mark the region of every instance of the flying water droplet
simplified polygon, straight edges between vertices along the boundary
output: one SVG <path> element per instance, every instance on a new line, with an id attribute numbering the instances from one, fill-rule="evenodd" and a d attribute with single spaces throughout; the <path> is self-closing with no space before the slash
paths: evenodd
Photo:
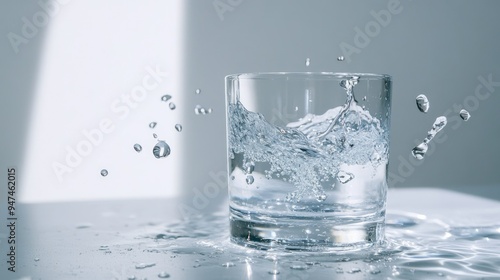
<path id="1" fill-rule="evenodd" d="M 354 174 L 342 171 L 340 171 L 337 175 L 337 179 L 343 184 L 345 184 L 351 181 L 355 177 Z"/>
<path id="2" fill-rule="evenodd" d="M 100 173 L 103 177 L 107 176 L 108 175 L 108 171 L 106 169 L 102 169 Z"/>
<path id="3" fill-rule="evenodd" d="M 36 257 L 35 259 L 34 257 L 34 261 L 38 262 L 39 260 L 40 262 L 40 258 Z"/>
<path id="4" fill-rule="evenodd" d="M 159 137 L 158 136 L 156 133 L 153 133 L 153 136 L 155 139 Z"/>
<path id="5" fill-rule="evenodd" d="M 175 128 L 178 132 L 181 132 L 182 130 L 182 125 L 181 124 L 177 124 L 176 123 Z"/>
<path id="6" fill-rule="evenodd" d="M 254 180 L 254 177 L 252 175 L 248 175 L 246 178 L 246 183 L 249 185 L 253 184 Z"/>
<path id="7" fill-rule="evenodd" d="M 361 272 L 362 270 L 358 268 L 354 268 L 348 271 L 349 274 L 353 274 Z"/>
<path id="8" fill-rule="evenodd" d="M 163 95 L 161 98 L 162 101 L 166 102 L 172 98 L 170 95 Z"/>
<path id="9" fill-rule="evenodd" d="M 173 110 L 176 108 L 176 105 L 172 102 L 169 103 L 169 107 L 172 111 Z"/>
<path id="10" fill-rule="evenodd" d="M 468 121 L 470 117 L 470 113 L 467 110 L 463 109 L 462 109 L 459 114 L 460 114 L 460 116 L 464 121 Z"/>
<path id="11" fill-rule="evenodd" d="M 209 114 L 213 111 L 212 110 L 211 108 L 207 108 L 209 109 L 199 106 L 201 105 L 196 105 L 195 108 L 195 114 L 198 115 L 204 115 Z"/>
<path id="12" fill-rule="evenodd" d="M 163 271 L 158 274 L 158 278 L 169 278 L 170 276 L 170 274 L 166 273 L 168 272 Z"/>
<path id="13" fill-rule="evenodd" d="M 426 113 L 429 109 L 429 103 L 428 98 L 423 94 L 421 94 L 416 97 L 416 103 L 418 108 L 421 112 Z"/>
<path id="14" fill-rule="evenodd" d="M 305 63 L 306 67 L 310 66 L 310 58 L 306 58 Z"/>
<path id="15" fill-rule="evenodd" d="M 166 157 L 170 154 L 170 148 L 168 144 L 164 141 L 161 140 L 154 146 L 153 150 L 153 154 L 157 159 L 161 158 Z"/>
<path id="16" fill-rule="evenodd" d="M 137 152 L 141 152 L 142 150 L 142 146 L 139 144 L 134 144 L 134 146 L 133 146 L 135 151 Z"/>
<path id="17" fill-rule="evenodd" d="M 201 88 L 200 90 L 199 88 L 195 90 L 196 95 L 197 94 L 200 94 L 201 92 Z"/>
<path id="18" fill-rule="evenodd" d="M 419 159 L 417 160 L 422 160 L 424 157 L 428 149 L 428 145 L 426 143 L 422 143 L 420 144 L 414 148 L 413 148 L 411 152 L 414 158 Z"/>
<path id="19" fill-rule="evenodd" d="M 290 269 L 295 270 L 308 270 L 310 267 L 307 265 L 302 265 L 296 264 L 298 265 L 292 265 L 291 264 Z"/>
<path id="20" fill-rule="evenodd" d="M 339 56 L 338 58 L 337 56 L 337 61 L 344 61 L 345 57 L 344 59 L 344 56 Z"/>
<path id="21" fill-rule="evenodd" d="M 157 123 L 155 122 L 151 122 L 149 125 L 150 128 L 152 129 L 156 127 Z"/>
<path id="22" fill-rule="evenodd" d="M 317 199 L 318 202 L 322 202 L 326 200 L 327 199 L 327 195 L 326 194 L 322 194 L 318 196 Z"/>
<path id="23" fill-rule="evenodd" d="M 152 267 L 156 265 L 155 263 L 138 263 L 140 264 L 136 264 L 135 267 L 137 269 L 142 269 Z"/>

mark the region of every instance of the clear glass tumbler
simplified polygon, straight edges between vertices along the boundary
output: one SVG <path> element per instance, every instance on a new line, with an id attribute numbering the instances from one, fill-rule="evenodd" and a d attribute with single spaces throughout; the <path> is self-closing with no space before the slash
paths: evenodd
<path id="1" fill-rule="evenodd" d="M 384 238 L 389 141 L 391 91 L 391 77 L 387 75 L 354 73 L 249 73 L 226 76 L 226 104 L 228 159 L 228 181 L 230 208 L 230 237 L 234 243 L 260 249 L 280 248 L 307 251 L 354 250 L 366 248 L 381 242 Z"/>

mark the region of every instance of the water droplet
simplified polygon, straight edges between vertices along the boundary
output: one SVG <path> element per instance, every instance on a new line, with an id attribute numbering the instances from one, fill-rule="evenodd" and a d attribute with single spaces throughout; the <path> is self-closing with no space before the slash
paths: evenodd
<path id="1" fill-rule="evenodd" d="M 268 274 L 273 275 L 278 275 L 281 273 L 277 270 L 272 270 L 268 272 Z"/>
<path id="2" fill-rule="evenodd" d="M 232 267 L 233 267 L 236 265 L 232 262 L 225 262 L 227 263 L 223 263 L 222 266 L 227 268 Z"/>
<path id="3" fill-rule="evenodd" d="M 201 92 L 201 88 L 200 90 L 199 88 L 195 90 L 196 95 L 197 94 L 200 94 Z"/>
<path id="4" fill-rule="evenodd" d="M 163 271 L 158 274 L 158 278 L 169 278 L 170 276 L 170 274 L 166 273 L 168 272 Z"/>
<path id="5" fill-rule="evenodd" d="M 354 268 L 348 271 L 349 274 L 353 274 L 361 272 L 362 270 L 358 268 Z"/>
<path id="6" fill-rule="evenodd" d="M 320 202 L 325 201 L 327 199 L 327 195 L 326 194 L 322 194 L 317 197 L 317 201 Z"/>
<path id="7" fill-rule="evenodd" d="M 459 114 L 460 114 L 460 116 L 464 121 L 468 121 L 470 117 L 470 113 L 467 110 L 463 109 L 462 109 Z"/>
<path id="8" fill-rule="evenodd" d="M 251 160 L 250 162 L 246 162 L 245 165 L 245 171 L 247 174 L 251 174 L 254 171 L 255 165 Z"/>
<path id="9" fill-rule="evenodd" d="M 305 232 L 307 234 L 311 234 L 312 232 L 310 229 L 306 229 Z"/>
<path id="10" fill-rule="evenodd" d="M 127 280 L 135 280 L 138 279 L 134 276 L 129 276 L 128 275 Z"/>
<path id="11" fill-rule="evenodd" d="M 422 160 L 424 157 L 428 149 L 428 145 L 426 143 L 422 143 L 420 144 L 414 148 L 413 148 L 411 152 L 413 156 L 414 157 L 419 160 Z"/>
<path id="12" fill-rule="evenodd" d="M 38 262 L 39 260 L 40 262 L 40 258 L 36 257 L 35 256 L 34 261 Z"/>
<path id="13" fill-rule="evenodd" d="M 168 156 L 170 153 L 170 148 L 168 144 L 164 141 L 160 140 L 154 147 L 153 150 L 153 154 L 157 159 Z"/>
<path id="14" fill-rule="evenodd" d="M 428 98 L 423 94 L 421 94 L 416 97 L 416 103 L 418 108 L 421 112 L 425 113 L 428 111 L 429 107 L 429 103 Z"/>
<path id="15" fill-rule="evenodd" d="M 99 250 L 104 251 L 109 249 L 109 246 L 107 245 L 101 245 L 99 248 Z"/>
<path id="16" fill-rule="evenodd" d="M 157 264 L 153 263 L 138 263 L 140 264 L 136 264 L 135 267 L 137 269 L 142 269 L 155 266 Z"/>
<path id="17" fill-rule="evenodd" d="M 364 101 L 368 100 L 367 99 L 367 96 L 365 96 L 361 99 Z"/>
<path id="18" fill-rule="evenodd" d="M 100 173 L 103 177 L 107 176 L 108 175 L 108 171 L 106 169 L 102 169 Z"/>
<path id="19" fill-rule="evenodd" d="M 310 268 L 308 265 L 292 265 L 291 264 L 290 269 L 295 270 L 306 270 Z"/>
<path id="20" fill-rule="evenodd" d="M 137 152 L 141 152 L 142 150 L 142 146 L 140 144 L 136 144 L 133 146 L 135 151 Z"/>
<path id="21" fill-rule="evenodd" d="M 296 113 L 299 109 L 299 107 L 297 105 L 295 108 Z"/>
<path id="22" fill-rule="evenodd" d="M 172 98 L 171 96 L 167 94 L 168 95 L 163 95 L 161 98 L 162 101 L 166 102 Z"/>
<path id="23" fill-rule="evenodd" d="M 181 132 L 182 130 L 182 125 L 181 124 L 177 124 L 176 123 L 175 128 L 178 132 Z"/>
<path id="24" fill-rule="evenodd" d="M 373 266 L 370 266 L 370 271 L 369 269 L 370 274 L 377 274 L 381 273 L 381 270 Z"/>
<path id="25" fill-rule="evenodd" d="M 172 102 L 169 103 L 169 107 L 172 111 L 173 110 L 176 108 L 176 105 Z"/>
<path id="26" fill-rule="evenodd" d="M 153 136 L 155 139 L 159 137 L 158 136 L 156 133 L 153 133 Z"/>
<path id="27" fill-rule="evenodd" d="M 199 106 L 201 105 L 196 105 L 195 108 L 195 114 L 198 115 L 204 115 L 209 114 L 213 111 L 212 110 L 211 108 L 206 109 L 206 108 Z"/>
<path id="28" fill-rule="evenodd" d="M 92 227 L 92 224 L 88 223 L 82 223 L 77 225 L 76 224 L 76 229 L 83 229 Z"/>
<path id="29" fill-rule="evenodd" d="M 337 57 L 337 60 L 340 61 L 344 61 L 345 57 L 344 59 L 344 56 L 341 56 Z"/>
<path id="30" fill-rule="evenodd" d="M 337 175 L 337 179 L 343 184 L 345 184 L 352 180 L 355 177 L 354 174 L 342 171 L 340 171 Z"/>
<path id="31" fill-rule="evenodd" d="M 149 125 L 150 128 L 152 129 L 156 127 L 157 123 L 155 122 L 151 122 Z"/>
<path id="32" fill-rule="evenodd" d="M 306 58 L 305 63 L 306 67 L 310 66 L 310 58 Z"/>
<path id="33" fill-rule="evenodd" d="M 254 181 L 254 177 L 252 175 L 248 175 L 246 178 L 246 183 L 250 185 L 251 183 L 252 185 Z"/>

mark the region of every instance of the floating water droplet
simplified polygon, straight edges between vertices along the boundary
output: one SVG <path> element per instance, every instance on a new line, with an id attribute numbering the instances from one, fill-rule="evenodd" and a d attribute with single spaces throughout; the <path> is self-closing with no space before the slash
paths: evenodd
<path id="1" fill-rule="evenodd" d="M 253 184 L 254 180 L 254 177 L 252 175 L 248 175 L 246 178 L 246 183 L 250 185 Z"/>
<path id="2" fill-rule="evenodd" d="M 310 66 L 310 58 L 306 58 L 305 63 L 306 67 Z"/>
<path id="3" fill-rule="evenodd" d="M 272 270 L 268 272 L 268 274 L 273 275 L 279 275 L 280 273 L 280 271 L 276 270 Z"/>
<path id="4" fill-rule="evenodd" d="M 173 110 L 176 108 L 176 105 L 172 102 L 169 103 L 169 107 L 172 111 Z"/>
<path id="5" fill-rule="evenodd" d="M 420 144 L 414 148 L 413 148 L 411 152 L 413 156 L 414 157 L 419 160 L 422 160 L 424 157 L 428 149 L 428 145 L 426 143 L 422 143 Z"/>
<path id="6" fill-rule="evenodd" d="M 429 107 L 429 103 L 428 98 L 423 94 L 421 94 L 416 97 L 416 103 L 418 108 L 421 112 L 425 113 L 428 111 Z"/>
<path id="7" fill-rule="evenodd" d="M 162 101 L 166 102 L 172 98 L 171 96 L 167 94 L 168 95 L 163 95 L 161 98 Z"/>
<path id="8" fill-rule="evenodd" d="M 161 140 L 154 146 L 153 151 L 153 155 L 158 159 L 164 157 L 166 157 L 171 153 L 169 145 L 164 141 Z"/>
<path id="9" fill-rule="evenodd" d="M 201 88 L 200 90 L 199 88 L 195 90 L 196 95 L 197 94 L 200 94 L 201 92 Z"/>
<path id="10" fill-rule="evenodd" d="M 38 262 L 39 260 L 40 262 L 40 258 L 36 257 L 35 256 L 34 261 Z"/>
<path id="11" fill-rule="evenodd" d="M 470 113 L 467 110 L 463 109 L 462 109 L 459 114 L 460 114 L 460 116 L 464 121 L 468 121 L 470 117 Z"/>
<path id="12" fill-rule="evenodd" d="M 222 266 L 227 268 L 232 267 L 233 267 L 236 265 L 232 262 L 225 262 L 227 263 L 223 263 Z"/>
<path id="13" fill-rule="evenodd" d="M 158 136 L 156 133 L 153 133 L 153 136 L 155 139 L 159 137 Z"/>
<path id="14" fill-rule="evenodd" d="M 150 128 L 152 129 L 156 127 L 157 123 L 155 122 L 151 122 L 149 125 Z"/>
<path id="15" fill-rule="evenodd" d="M 100 173 L 103 177 L 107 176 L 108 175 L 108 171 L 106 169 L 102 169 Z"/>
<path id="16" fill-rule="evenodd" d="M 213 111 L 212 110 L 211 108 L 207 108 L 209 109 L 199 106 L 201 105 L 196 105 L 195 108 L 195 114 L 198 115 L 204 115 L 209 114 Z"/>
<path id="17" fill-rule="evenodd" d="M 141 152 L 142 150 L 142 146 L 139 144 L 134 144 L 134 146 L 133 146 L 135 151 L 137 152 Z"/>
<path id="18" fill-rule="evenodd" d="M 157 264 L 153 263 L 138 263 L 140 264 L 136 264 L 135 267 L 137 269 L 142 269 L 155 266 Z"/>
<path id="19" fill-rule="evenodd" d="M 325 201 L 327 199 L 327 195 L 326 194 L 322 194 L 317 197 L 317 201 L 320 202 Z"/>
<path id="20" fill-rule="evenodd" d="M 343 184 L 345 184 L 352 180 L 355 177 L 354 174 L 342 171 L 340 171 L 337 175 L 337 179 Z"/>
<path id="21" fill-rule="evenodd" d="M 344 56 L 341 56 L 337 57 L 337 60 L 340 61 L 344 61 L 345 57 L 344 59 Z"/>
<path id="22" fill-rule="evenodd" d="M 181 124 L 177 124 L 176 123 L 175 128 L 178 132 L 181 132 L 182 130 L 182 125 Z"/>
<path id="23" fill-rule="evenodd" d="M 166 273 L 168 272 L 163 271 L 158 274 L 158 278 L 169 278 L 170 276 L 170 274 Z"/>

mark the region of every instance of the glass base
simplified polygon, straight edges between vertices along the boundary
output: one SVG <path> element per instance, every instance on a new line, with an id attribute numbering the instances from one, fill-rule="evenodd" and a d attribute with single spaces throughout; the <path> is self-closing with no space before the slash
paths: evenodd
<path id="1" fill-rule="evenodd" d="M 355 251 L 369 248 L 375 245 L 381 244 L 384 239 L 385 222 L 384 215 L 380 215 L 375 219 L 348 219 L 322 220 L 303 219 L 286 217 L 259 219 L 255 219 L 249 220 L 242 217 L 240 213 L 231 208 L 230 221 L 230 236 L 232 242 L 243 246 L 261 250 L 278 249 L 289 250 L 325 252 L 334 251 Z"/>

